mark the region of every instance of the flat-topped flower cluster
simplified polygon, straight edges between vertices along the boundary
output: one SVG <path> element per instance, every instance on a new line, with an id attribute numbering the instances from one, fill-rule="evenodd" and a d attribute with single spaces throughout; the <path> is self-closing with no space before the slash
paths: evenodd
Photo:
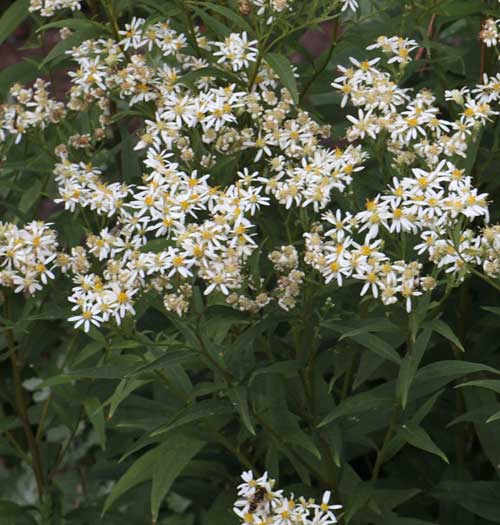
<path id="1" fill-rule="evenodd" d="M 478 133 L 495 114 L 500 94 L 498 79 L 485 78 L 483 85 L 447 92 L 445 96 L 456 104 L 456 120 L 441 119 L 434 95 L 428 91 L 415 92 L 398 87 L 397 78 L 419 45 L 410 39 L 381 37 L 368 49 L 382 52 L 383 56 L 361 62 L 353 58 L 332 85 L 342 94 L 342 105 L 351 104 L 358 109 L 345 138 L 351 143 L 342 149 L 326 146 L 331 131 L 299 107 L 247 33 L 232 33 L 221 41 L 211 41 L 199 31 L 192 35 L 180 34 L 168 20 L 150 24 L 136 17 L 120 32 L 121 39 L 90 39 L 69 52 L 77 66 L 71 73 L 72 86 L 65 106 L 51 99 L 42 80 L 32 89 L 13 87 L 14 102 L 0 108 L 0 139 L 20 141 L 35 127 L 42 128 L 76 112 L 99 111 L 93 133 L 75 134 L 56 148 L 55 180 L 59 195 L 56 199 L 70 214 L 93 212 L 95 227 L 88 223 L 85 243 L 67 252 L 57 252 L 56 235 L 42 224 L 39 247 L 26 240 L 34 226 L 3 225 L 0 234 L 0 284 L 17 292 L 34 293 L 55 276 L 55 268 L 71 276 L 74 286 L 69 298 L 75 312 L 71 320 L 85 329 L 134 314 L 134 302 L 147 291 L 161 294 L 165 308 L 180 315 L 189 310 L 193 283 L 201 283 L 206 296 L 217 292 L 238 309 L 256 312 L 274 300 L 287 311 L 295 306 L 308 271 L 318 271 L 327 283 L 334 281 L 341 287 L 347 279 L 360 280 L 362 296 L 368 292 L 388 305 L 401 300 L 410 311 L 413 298 L 435 287 L 441 271 L 453 273 L 458 282 L 477 265 L 491 278 L 499 277 L 500 227 L 488 225 L 488 197 L 476 189 L 471 175 L 457 165 Z M 95 162 L 96 151 L 105 147 L 115 121 L 117 100 L 121 110 L 143 115 L 143 127 L 135 147 L 142 159 L 142 181 L 128 181 Z M 336 196 L 345 192 L 348 202 L 354 178 L 360 176 L 369 157 L 380 161 L 382 191 L 367 200 L 365 210 L 340 209 Z M 300 236 L 274 247 L 263 228 L 269 206 L 278 207 L 284 218 L 303 211 Z M 249 268 L 250 256 L 267 252 L 276 276 L 270 280 Z M 401 252 L 401 238 L 408 249 Z"/>

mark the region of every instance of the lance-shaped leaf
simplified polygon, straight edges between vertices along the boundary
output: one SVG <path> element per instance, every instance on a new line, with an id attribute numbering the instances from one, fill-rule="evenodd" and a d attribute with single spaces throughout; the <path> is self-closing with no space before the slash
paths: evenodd
<path id="1" fill-rule="evenodd" d="M 444 453 L 433 441 L 428 434 L 422 427 L 415 424 L 407 424 L 402 426 L 401 426 L 399 431 L 405 440 L 410 444 L 415 447 L 436 455 L 448 464 L 450 462 Z"/>
<path id="2" fill-rule="evenodd" d="M 152 481 L 151 500 L 151 512 L 154 524 L 156 522 L 161 503 L 175 480 L 182 472 L 191 459 L 203 448 L 205 442 L 180 434 L 170 439 L 161 448 L 157 461 L 154 466 Z"/>

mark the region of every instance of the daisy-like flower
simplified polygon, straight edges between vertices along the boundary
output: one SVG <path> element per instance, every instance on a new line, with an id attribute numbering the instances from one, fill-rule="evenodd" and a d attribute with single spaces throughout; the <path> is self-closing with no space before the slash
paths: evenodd
<path id="1" fill-rule="evenodd" d="M 84 331 L 87 332 L 90 330 L 90 326 L 93 325 L 99 327 L 103 320 L 99 313 L 99 308 L 97 304 L 85 303 L 85 302 L 80 306 L 81 310 L 79 314 L 68 318 L 68 321 L 74 323 L 74 327 L 77 328 L 83 326 Z"/>

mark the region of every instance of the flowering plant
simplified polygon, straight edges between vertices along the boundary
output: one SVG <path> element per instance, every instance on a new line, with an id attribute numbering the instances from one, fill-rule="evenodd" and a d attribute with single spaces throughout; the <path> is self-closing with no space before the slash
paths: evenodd
<path id="1" fill-rule="evenodd" d="M 450 505 L 459 505 L 482 520 L 497 515 L 474 504 L 480 498 L 496 509 L 489 469 L 497 468 L 500 450 L 492 444 L 498 417 L 498 351 L 493 337 L 500 284 L 500 229 L 494 168 L 499 155 L 500 76 L 498 62 L 499 3 L 445 1 L 404 4 L 389 0 L 287 0 L 122 2 L 110 1 L 16 0 L 0 19 L 0 40 L 29 16 L 34 38 L 41 38 L 43 56 L 0 72 L 5 101 L 0 107 L 0 175 L 3 181 L 0 232 L 0 276 L 6 391 L 2 397 L 6 454 L 16 458 L 5 479 L 32 482 L 37 491 L 28 496 L 14 489 L 5 502 L 6 513 L 42 523 L 84 523 L 101 519 L 143 523 L 145 511 L 155 523 L 247 523 L 280 525 L 346 523 L 451 523 Z M 329 41 L 321 56 L 307 61 L 307 37 L 316 33 Z M 48 52 L 45 38 L 58 30 L 58 43 Z M 292 492 L 275 491 L 267 472 Z M 235 489 L 242 468 L 244 483 Z"/>

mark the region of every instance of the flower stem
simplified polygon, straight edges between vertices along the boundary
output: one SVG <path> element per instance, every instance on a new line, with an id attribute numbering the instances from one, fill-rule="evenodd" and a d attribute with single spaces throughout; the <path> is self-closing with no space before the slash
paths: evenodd
<path id="1" fill-rule="evenodd" d="M 15 394 L 15 400 L 16 410 L 21 421 L 31 456 L 31 465 L 35 477 L 39 499 L 42 499 L 45 489 L 45 482 L 39 449 L 33 433 L 28 414 L 26 402 L 22 385 L 21 374 L 21 368 L 17 353 L 15 349 L 15 344 L 12 330 L 9 329 L 5 331 L 9 350 Z M 10 297 L 5 301 L 5 317 L 10 320 L 11 316 Z"/>

